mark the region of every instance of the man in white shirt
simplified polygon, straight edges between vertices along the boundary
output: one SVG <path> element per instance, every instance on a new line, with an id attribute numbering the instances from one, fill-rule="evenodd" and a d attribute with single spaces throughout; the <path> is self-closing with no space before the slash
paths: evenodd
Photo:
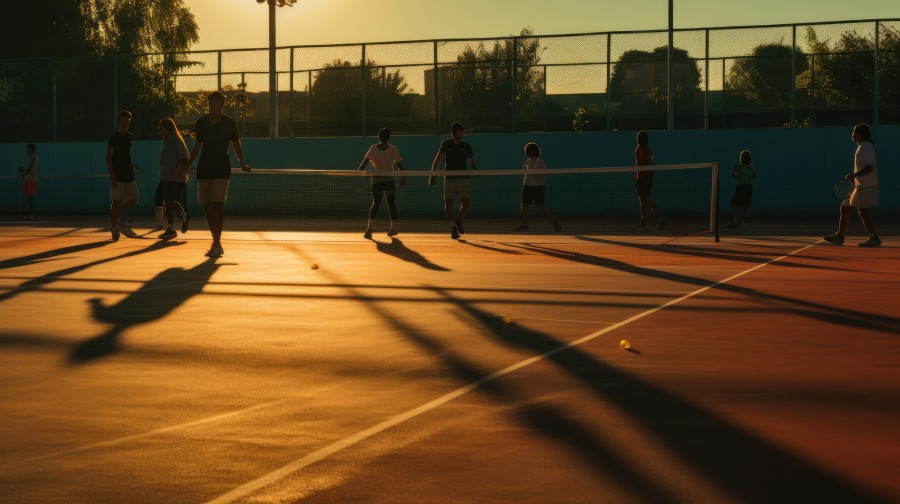
<path id="1" fill-rule="evenodd" d="M 854 172 L 846 176 L 846 180 L 852 180 L 855 186 L 850 195 L 841 203 L 839 225 L 838 231 L 822 239 L 837 245 L 843 244 L 844 236 L 849 224 L 851 208 L 856 208 L 869 236 L 867 240 L 858 244 L 862 247 L 873 247 L 881 245 L 881 241 L 875 230 L 875 224 L 870 212 L 870 208 L 878 206 L 878 188 L 879 184 L 876 166 L 875 152 L 870 128 L 868 124 L 860 123 L 853 128 L 852 138 L 858 146 L 854 158 Z"/>
<path id="2" fill-rule="evenodd" d="M 402 159 L 397 148 L 389 143 L 391 133 L 389 129 L 384 128 L 379 131 L 379 143 L 370 147 L 360 165 L 357 171 L 363 171 L 368 163 L 372 163 L 373 174 L 371 185 L 372 205 L 370 209 L 368 222 L 364 237 L 371 240 L 373 224 L 379 210 L 383 198 L 387 200 L 391 223 L 387 235 L 392 237 L 398 234 L 397 225 L 397 213 L 395 197 L 394 165 L 396 164 L 398 171 L 403 171 Z M 398 183 L 402 187 L 404 180 L 401 176 Z"/>

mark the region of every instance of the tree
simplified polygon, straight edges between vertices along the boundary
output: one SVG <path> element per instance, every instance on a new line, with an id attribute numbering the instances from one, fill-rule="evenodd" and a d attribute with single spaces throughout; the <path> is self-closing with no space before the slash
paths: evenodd
<path id="1" fill-rule="evenodd" d="M 363 115 L 363 85 L 365 94 L 365 103 L 367 115 L 402 117 L 412 115 L 412 97 L 409 92 L 408 84 L 399 70 L 391 72 L 371 60 L 367 60 L 364 69 L 352 61 L 336 60 L 317 72 L 311 88 L 312 113 L 314 121 L 325 129 L 324 134 L 353 135 L 359 134 Z"/>
<path id="2" fill-rule="evenodd" d="M 542 50 L 539 39 L 533 38 L 533 29 L 524 27 L 518 38 L 497 41 L 489 50 L 481 43 L 475 47 L 467 46 L 458 56 L 455 64 L 440 68 L 439 88 L 442 95 L 442 121 L 460 121 L 469 129 L 504 129 L 511 119 L 513 100 L 518 114 L 532 114 L 536 110 L 543 92 L 541 80 L 541 71 L 537 68 Z"/>
<path id="3" fill-rule="evenodd" d="M 120 108 L 129 108 L 136 113 L 135 132 L 140 136 L 155 136 L 158 118 L 174 113 L 177 99 L 174 89 L 174 76 L 178 69 L 191 64 L 184 53 L 198 38 L 198 27 L 183 0 L 119 0 L 115 2 L 100 0 L 43 0 L 39 2 L 6 2 L 11 12 L 4 11 L 0 33 L 0 55 L 19 58 L 48 57 L 56 60 L 33 61 L 11 67 L 14 74 L 7 74 L 7 67 L 1 68 L 0 87 L 12 91 L 0 94 L 0 104 L 7 113 L 0 120 L 0 131 L 7 137 L 29 129 L 38 132 L 48 131 L 53 104 L 52 83 L 56 78 L 60 140 L 73 140 L 103 137 L 115 121 L 111 98 L 116 90 Z M 22 125 L 20 117 L 34 118 L 47 126 Z M 118 89 L 113 90 L 114 75 L 118 76 Z M 31 138 L 47 138 L 50 134 L 42 133 Z M 65 60 L 61 56 L 79 58 Z M 143 53 L 163 53 L 148 56 Z"/>
<path id="4" fill-rule="evenodd" d="M 651 51 L 631 50 L 624 52 L 619 61 L 614 65 L 610 79 L 610 100 L 622 104 L 623 113 L 635 109 L 654 112 L 664 112 L 667 108 L 668 71 L 667 64 L 668 46 L 660 46 Z M 686 49 L 672 48 L 675 103 L 676 110 L 687 110 L 691 104 L 691 97 L 694 92 L 700 91 L 701 75 L 698 63 L 690 58 Z"/>
<path id="5" fill-rule="evenodd" d="M 283 7 L 287 6 L 292 8 L 294 4 L 296 4 L 297 0 L 274 0 L 275 1 L 277 6 L 279 7 Z M 255 0 L 260 4 L 267 3 L 272 0 Z"/>
<path id="6" fill-rule="evenodd" d="M 800 50 L 796 49 L 796 73 L 792 73 L 792 46 L 779 44 L 763 44 L 755 47 L 750 57 L 737 59 L 727 74 L 725 87 L 728 91 L 728 101 L 733 104 L 735 100 L 743 100 L 745 105 L 769 108 L 789 109 L 792 101 L 791 95 L 792 81 L 808 68 L 807 56 Z"/>
<path id="7" fill-rule="evenodd" d="M 813 28 L 809 27 L 806 35 L 811 54 L 812 64 L 798 79 L 798 86 L 808 90 L 817 106 L 826 107 L 871 107 L 873 103 L 874 81 L 874 37 L 862 35 L 853 30 L 842 33 L 832 46 L 829 40 L 820 40 Z M 879 92 L 882 103 L 889 106 L 900 106 L 900 29 L 882 23 L 879 44 Z"/>

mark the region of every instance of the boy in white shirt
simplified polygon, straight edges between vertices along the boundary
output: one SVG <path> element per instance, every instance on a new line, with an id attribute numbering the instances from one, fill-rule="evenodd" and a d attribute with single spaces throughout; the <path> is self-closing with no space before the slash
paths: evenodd
<path id="1" fill-rule="evenodd" d="M 364 237 L 371 240 L 373 224 L 379 210 L 383 198 L 387 200 L 391 223 L 387 235 L 393 237 L 399 233 L 396 226 L 397 214 L 395 196 L 394 165 L 396 164 L 398 171 L 403 171 L 402 159 L 396 146 L 388 144 L 391 134 L 390 129 L 384 128 L 379 131 L 379 143 L 370 147 L 360 165 L 357 171 L 363 171 L 371 160 L 373 173 L 371 185 L 372 205 L 370 209 L 368 222 Z M 402 187 L 405 180 L 400 176 L 398 184 Z"/>

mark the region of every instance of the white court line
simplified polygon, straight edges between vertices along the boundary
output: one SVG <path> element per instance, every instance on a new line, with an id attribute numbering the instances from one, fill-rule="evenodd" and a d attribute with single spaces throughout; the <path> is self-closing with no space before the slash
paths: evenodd
<path id="1" fill-rule="evenodd" d="M 552 349 L 540 355 L 524 360 L 493 373 L 427 403 L 337 441 L 264 475 L 210 500 L 205 504 L 227 504 L 232 503 L 285 478 L 302 469 L 366 439 L 430 411 L 471 392 L 486 384 L 518 370 L 595 339 L 603 335 L 709 290 L 816 245 L 818 241 L 779 257 L 771 260 L 701 288 L 588 335 L 582 338 Z"/>
<path id="2" fill-rule="evenodd" d="M 249 407 L 181 424 L 158 429 L 133 435 L 82 446 L 26 459 L 24 461 L 36 461 L 103 447 L 113 446 L 138 439 L 169 432 L 206 423 L 217 421 L 259 409 L 267 408 L 274 405 L 285 402 L 284 400 L 278 400 Z"/>

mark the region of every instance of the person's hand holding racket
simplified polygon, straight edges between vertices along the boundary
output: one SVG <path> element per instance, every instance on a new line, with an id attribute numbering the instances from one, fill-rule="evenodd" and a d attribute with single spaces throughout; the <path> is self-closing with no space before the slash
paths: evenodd
<path id="1" fill-rule="evenodd" d="M 428 185 L 433 186 L 435 185 L 435 178 L 434 176 L 430 176 L 427 181 Z"/>
<path id="2" fill-rule="evenodd" d="M 241 169 L 245 171 L 249 174 L 250 173 L 252 173 L 252 169 L 250 165 L 247 163 L 243 161 L 241 161 Z"/>
<path id="3" fill-rule="evenodd" d="M 855 175 L 851 173 L 842 178 L 833 188 L 833 197 L 838 201 L 842 201 L 849 197 L 855 187 L 854 178 L 855 180 Z"/>

